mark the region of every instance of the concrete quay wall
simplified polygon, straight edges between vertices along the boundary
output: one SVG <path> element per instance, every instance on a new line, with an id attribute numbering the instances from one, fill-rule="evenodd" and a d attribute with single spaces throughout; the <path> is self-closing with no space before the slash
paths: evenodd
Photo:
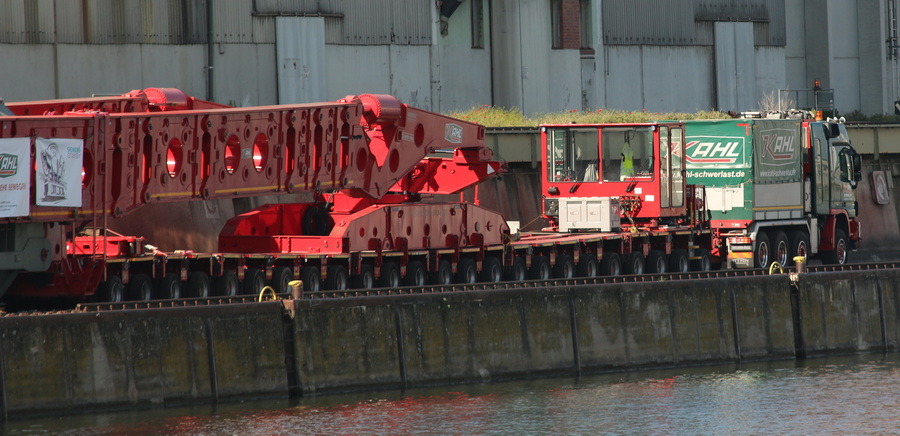
<path id="1" fill-rule="evenodd" d="M 664 281 L 479 292 L 280 302 L 52 315 L 40 317 L 12 316 L 0 318 L 0 385 L 3 415 L 8 418 L 22 415 L 223 401 L 231 398 L 282 397 L 335 392 L 493 381 L 518 378 L 770 359 L 784 359 L 841 353 L 898 351 L 900 340 L 900 269 L 833 273 L 801 274 L 793 284 L 787 275 L 710 280 Z"/>

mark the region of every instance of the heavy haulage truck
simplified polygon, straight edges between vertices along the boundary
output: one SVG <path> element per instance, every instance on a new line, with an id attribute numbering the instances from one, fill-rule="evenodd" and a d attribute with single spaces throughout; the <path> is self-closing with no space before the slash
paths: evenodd
<path id="1" fill-rule="evenodd" d="M 687 132 L 684 156 L 689 184 L 704 186 L 703 198 L 710 226 L 714 232 L 713 258 L 728 268 L 768 267 L 773 261 L 785 266 L 791 264 L 796 256 L 818 257 L 825 263 L 844 264 L 847 260 L 849 251 L 859 246 L 861 237 L 855 189 L 861 178 L 861 159 L 851 145 L 845 126 L 835 120 L 745 118 L 726 120 L 698 120 L 684 122 Z"/>

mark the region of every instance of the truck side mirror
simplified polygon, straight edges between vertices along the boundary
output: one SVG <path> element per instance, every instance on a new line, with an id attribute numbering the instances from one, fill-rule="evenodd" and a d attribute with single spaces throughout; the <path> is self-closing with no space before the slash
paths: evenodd
<path id="1" fill-rule="evenodd" d="M 862 167 L 861 160 L 861 156 L 857 153 L 851 149 L 852 152 L 851 157 L 853 168 L 853 178 L 852 178 L 854 182 L 858 182 L 862 180 L 862 173 L 861 169 Z"/>

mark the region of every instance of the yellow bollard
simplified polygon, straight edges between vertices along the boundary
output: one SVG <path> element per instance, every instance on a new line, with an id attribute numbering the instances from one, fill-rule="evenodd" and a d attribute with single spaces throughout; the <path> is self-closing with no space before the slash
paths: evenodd
<path id="1" fill-rule="evenodd" d="M 300 299 L 302 294 L 303 282 L 300 280 L 293 280 L 288 283 L 288 285 L 291 289 L 291 293 L 292 299 Z"/>
<path id="2" fill-rule="evenodd" d="M 795 266 L 795 272 L 798 273 L 805 273 L 806 256 L 797 256 L 792 259 L 794 260 Z"/>

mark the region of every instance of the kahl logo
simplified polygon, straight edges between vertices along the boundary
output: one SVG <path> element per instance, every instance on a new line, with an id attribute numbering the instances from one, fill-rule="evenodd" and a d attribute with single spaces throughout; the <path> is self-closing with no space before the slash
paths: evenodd
<path id="1" fill-rule="evenodd" d="M 771 156 L 772 159 L 777 160 L 789 160 L 793 159 L 795 153 L 794 140 L 794 136 L 768 135 L 763 135 L 763 140 L 765 144 L 765 154 Z"/>
<path id="2" fill-rule="evenodd" d="M 17 173 L 18 165 L 18 156 L 11 154 L 0 154 L 0 177 L 8 177 L 13 176 Z"/>
<path id="3" fill-rule="evenodd" d="M 741 151 L 741 143 L 738 141 L 720 142 L 712 141 L 696 141 L 689 141 L 686 146 L 686 161 L 690 163 L 706 164 L 717 163 L 735 164 L 742 156 Z"/>
<path id="4" fill-rule="evenodd" d="M 445 127 L 445 138 L 448 142 L 453 143 L 462 143 L 463 130 L 461 126 L 452 123 L 448 123 Z"/>

